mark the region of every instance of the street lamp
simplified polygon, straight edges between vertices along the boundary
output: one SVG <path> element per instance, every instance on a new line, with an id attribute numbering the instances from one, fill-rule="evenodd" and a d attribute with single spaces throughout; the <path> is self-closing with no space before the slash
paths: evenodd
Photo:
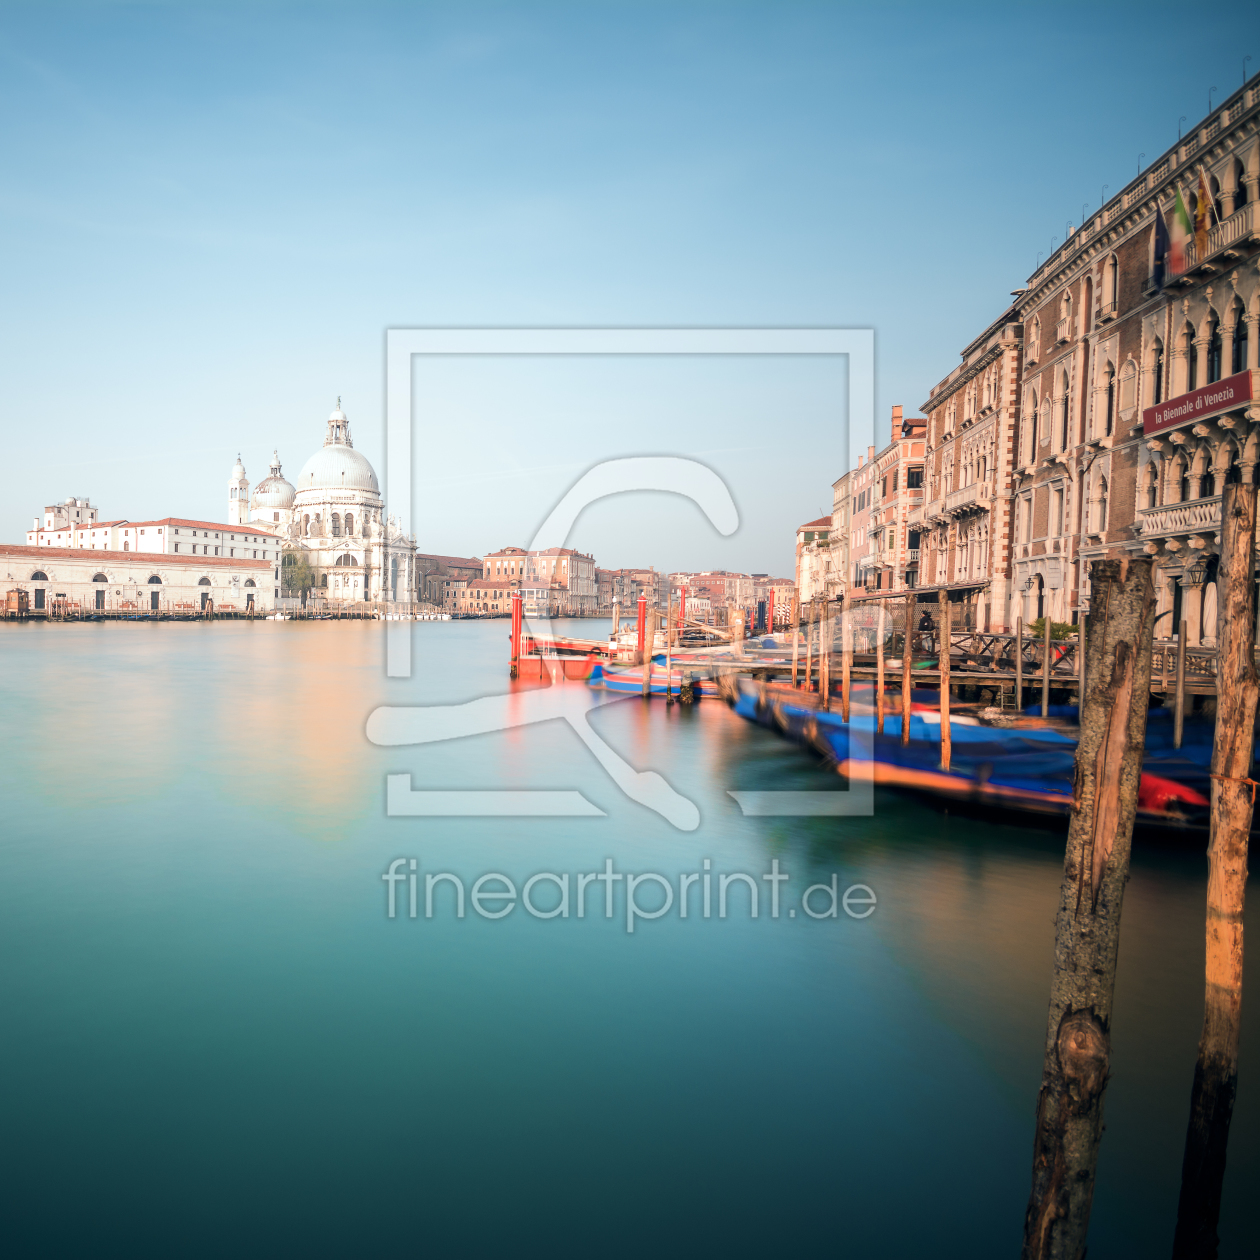
<path id="1" fill-rule="evenodd" d="M 1185 578 L 1191 585 L 1198 586 L 1203 584 L 1208 568 L 1208 559 L 1200 554 L 1185 570 Z"/>

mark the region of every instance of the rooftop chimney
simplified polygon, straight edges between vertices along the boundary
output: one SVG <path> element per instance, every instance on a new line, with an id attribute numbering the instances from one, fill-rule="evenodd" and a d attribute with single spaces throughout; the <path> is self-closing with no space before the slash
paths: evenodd
<path id="1" fill-rule="evenodd" d="M 902 423 L 903 408 L 902 405 L 894 405 L 892 408 L 892 425 L 895 427 Z"/>
<path id="2" fill-rule="evenodd" d="M 865 456 L 859 454 L 858 467 L 859 469 L 863 467 L 865 460 Z"/>

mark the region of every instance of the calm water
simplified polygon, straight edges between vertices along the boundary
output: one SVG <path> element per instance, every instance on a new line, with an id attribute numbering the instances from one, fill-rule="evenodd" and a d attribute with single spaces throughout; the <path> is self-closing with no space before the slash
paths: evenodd
<path id="1" fill-rule="evenodd" d="M 387 683 L 379 624 L 0 626 L 4 827 L 0 856 L 2 1235 L 25 1254 L 407 1254 L 1000 1256 L 1016 1254 L 1027 1188 L 1062 843 L 1060 836 L 947 816 L 881 794 L 874 819 L 744 820 L 727 788 L 834 787 L 834 778 L 771 734 L 747 726 L 714 701 L 687 710 L 631 699 L 597 711 L 592 724 L 635 767 L 657 769 L 702 809 L 700 829 L 684 834 L 622 796 L 567 726 L 556 722 L 424 748 L 376 749 L 362 732 L 377 703 L 459 702 L 506 688 L 506 622 L 418 624 L 416 678 Z M 1091 1258 L 1167 1254 L 1201 1005 L 1204 857 L 1190 847 L 1138 848 L 1128 891 Z M 522 882 L 536 872 L 651 871 L 765 871 L 776 856 L 797 889 L 832 875 L 875 888 L 880 906 L 867 921 L 749 918 L 741 889 L 727 920 L 669 915 L 626 932 L 619 889 L 615 919 L 603 918 L 603 884 L 591 885 L 586 919 L 455 918 L 449 886 L 428 918 L 387 917 L 381 872 L 397 856 L 471 880 L 495 870 Z M 384 775 L 411 772 L 414 787 L 577 788 L 608 813 L 604 819 L 386 819 Z M 1245 1255 L 1255 1222 L 1260 960 L 1253 964 L 1223 1223 L 1224 1255 Z"/>

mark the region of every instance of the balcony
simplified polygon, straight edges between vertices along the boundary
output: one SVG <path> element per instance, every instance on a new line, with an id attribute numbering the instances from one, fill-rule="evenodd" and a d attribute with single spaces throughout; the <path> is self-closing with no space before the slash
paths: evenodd
<path id="1" fill-rule="evenodd" d="M 977 482 L 946 494 L 943 503 L 944 514 L 959 514 L 969 511 L 986 511 L 990 509 L 989 488 L 987 483 Z"/>
<path id="2" fill-rule="evenodd" d="M 920 560 L 920 548 L 908 548 L 907 551 L 906 565 L 917 565 Z"/>
<path id="3" fill-rule="evenodd" d="M 1117 317 L 1118 313 L 1118 305 L 1115 301 L 1101 306 L 1096 310 L 1096 323 L 1102 323 L 1109 322 Z"/>
<path id="4" fill-rule="evenodd" d="M 1065 344 L 1071 340 L 1072 336 L 1072 318 L 1069 316 L 1058 321 L 1056 325 L 1055 339 L 1056 343 L 1060 345 Z"/>
<path id="5" fill-rule="evenodd" d="M 1221 496 L 1215 496 L 1167 506 L 1141 510 L 1138 515 L 1142 539 L 1151 539 L 1176 535 L 1219 531 L 1221 519 Z"/>
<path id="6" fill-rule="evenodd" d="M 1224 253 L 1228 259 L 1237 253 L 1232 247 L 1246 242 L 1255 243 L 1260 235 L 1260 219 L 1257 214 L 1260 202 L 1249 202 L 1227 218 L 1209 229 L 1207 247 L 1202 259 L 1198 258 L 1193 240 L 1187 242 L 1185 270 L 1187 274 L 1218 253 Z"/>

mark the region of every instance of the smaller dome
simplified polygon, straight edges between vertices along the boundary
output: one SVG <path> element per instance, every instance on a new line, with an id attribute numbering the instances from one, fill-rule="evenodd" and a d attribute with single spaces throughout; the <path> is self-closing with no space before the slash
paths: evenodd
<path id="1" fill-rule="evenodd" d="M 295 487 L 282 476 L 278 452 L 273 452 L 269 475 L 258 483 L 251 497 L 251 507 L 255 509 L 280 509 L 287 510 L 293 507 L 296 491 Z"/>

